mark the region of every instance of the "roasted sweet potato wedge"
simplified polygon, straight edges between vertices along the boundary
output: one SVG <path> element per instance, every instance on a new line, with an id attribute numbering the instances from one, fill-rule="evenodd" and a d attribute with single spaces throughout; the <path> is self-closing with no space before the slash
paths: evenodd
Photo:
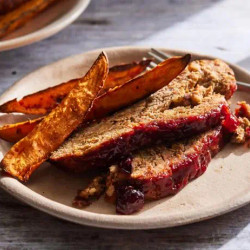
<path id="1" fill-rule="evenodd" d="M 19 180 L 26 181 L 34 170 L 49 157 L 51 152 L 58 148 L 63 142 L 82 122 L 90 110 L 91 110 L 92 104 L 98 93 L 102 87 L 108 73 L 108 63 L 106 57 L 102 52 L 86 75 L 77 84 L 57 107 L 50 112 L 27 136 L 15 144 L 4 157 L 1 163 L 4 170 L 11 175 L 18 178 Z"/>
<path id="2" fill-rule="evenodd" d="M 5 113 L 10 113 L 17 112 L 27 114 L 33 114 L 42 115 L 47 113 L 57 106 L 62 100 L 78 82 L 80 80 L 78 79 L 73 79 L 68 82 L 46 89 L 24 97 L 20 100 L 15 99 L 7 102 L 0 106 L 0 112 Z"/>
<path id="3" fill-rule="evenodd" d="M 75 79 L 69 81 L 41 91 L 35 93 L 24 97 L 20 100 L 15 99 L 5 103 L 0 106 L 0 112 L 4 113 L 8 113 L 17 112 L 28 114 L 37 114 L 41 115 L 45 114 L 49 112 L 58 105 L 61 101 L 78 82 L 81 78 Z M 119 86 L 124 83 L 133 78 L 139 74 L 144 71 L 149 64 L 151 60 L 144 60 L 138 63 L 133 63 L 120 65 L 110 68 L 108 76 L 106 80 L 103 88 L 102 93 L 114 87 Z"/>
<path id="4" fill-rule="evenodd" d="M 151 70 L 146 72 L 143 74 L 116 88 L 111 90 L 104 94 L 100 96 L 94 101 L 93 108 L 87 115 L 88 120 L 104 117 L 104 116 L 121 108 L 129 105 L 155 92 L 163 87 L 173 80 L 177 76 L 182 72 L 190 61 L 191 57 L 189 54 L 182 57 L 174 57 L 166 60 L 161 63 Z"/>
<path id="5" fill-rule="evenodd" d="M 6 141 L 14 143 L 20 140 L 33 130 L 37 124 L 39 124 L 42 120 L 43 119 L 42 117 L 40 118 L 26 121 L 14 124 L 8 124 L 1 127 L 0 128 L 0 138 Z"/>
<path id="6" fill-rule="evenodd" d="M 9 12 L 0 18 L 0 38 L 1 38 L 22 26 L 38 14 L 43 11 L 51 5 L 58 0 L 29 0 L 31 1 L 27 1 L 21 5 L 17 8 L 10 12 Z"/>
<path id="7" fill-rule="evenodd" d="M 151 61 L 150 59 L 146 59 L 148 60 L 143 60 L 137 63 L 138 62 L 135 62 L 127 64 L 118 65 L 111 68 L 110 68 L 108 77 L 104 85 L 104 91 L 108 91 L 108 90 L 119 86 L 132 79 L 144 71 Z"/>
<path id="8" fill-rule="evenodd" d="M 186 67 L 190 60 L 190 54 L 183 57 L 177 57 L 169 59 L 165 61 L 160 64 L 155 68 L 138 77 L 131 80 L 127 82 L 121 86 L 99 96 L 94 103 L 94 107 L 89 113 L 86 118 L 86 120 L 98 119 L 103 117 L 109 113 L 113 112 L 138 100 L 158 90 L 169 83 L 172 80 Z M 0 138 L 1 138 L 7 141 L 13 142 L 13 138 L 17 138 L 14 134 L 8 133 L 4 134 L 6 129 L 2 127 L 2 133 L 0 133 Z M 26 136 L 30 132 L 34 127 L 30 126 L 30 131 L 26 130 L 21 130 L 26 133 L 19 134 L 19 138 Z M 15 123 L 10 125 L 5 125 L 5 127 L 11 126 L 12 128 L 11 132 L 14 131 Z M 22 125 L 18 123 L 15 125 L 20 128 Z M 33 124 L 33 121 L 30 121 L 31 125 Z"/>

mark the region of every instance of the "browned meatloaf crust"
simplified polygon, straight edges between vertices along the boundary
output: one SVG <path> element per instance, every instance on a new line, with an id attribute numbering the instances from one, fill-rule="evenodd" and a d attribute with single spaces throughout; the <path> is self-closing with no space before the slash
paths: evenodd
<path id="1" fill-rule="evenodd" d="M 30 0 L 0 0 L 0 15 L 5 14 L 15 9 L 21 5 L 22 4 L 29 1 Z"/>
<path id="2" fill-rule="evenodd" d="M 110 200 L 116 201 L 118 213 L 128 214 L 136 211 L 142 207 L 142 197 L 146 199 L 159 199 L 169 195 L 173 195 L 183 188 L 188 182 L 204 173 L 212 157 L 220 150 L 224 143 L 225 135 L 221 125 L 216 128 L 187 140 L 187 139 L 169 146 L 163 145 L 156 146 L 141 150 L 122 162 L 121 164 L 110 167 L 110 173 L 107 179 L 107 184 L 106 197 Z M 136 202 L 137 195 L 140 199 Z"/>
<path id="3" fill-rule="evenodd" d="M 75 171 L 81 171 L 93 166 L 102 166 L 110 164 L 132 151 L 144 146 L 164 140 L 170 140 L 180 138 L 204 131 L 214 126 L 218 125 L 223 115 L 222 111 L 226 104 L 224 97 L 217 95 L 211 97 L 211 93 L 215 92 L 223 94 L 228 98 L 232 95 L 236 88 L 234 75 L 231 69 L 223 62 L 219 60 L 202 60 L 192 62 L 183 73 L 174 80 L 167 86 L 144 100 L 126 109 L 116 113 L 100 122 L 95 122 L 86 127 L 79 130 L 56 151 L 52 153 L 50 160 L 53 162 Z"/>

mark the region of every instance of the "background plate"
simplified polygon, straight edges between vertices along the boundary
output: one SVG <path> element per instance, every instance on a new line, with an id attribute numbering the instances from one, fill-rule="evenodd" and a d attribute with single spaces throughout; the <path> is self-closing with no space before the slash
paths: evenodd
<path id="1" fill-rule="evenodd" d="M 101 199 L 85 209 L 79 210 L 72 207 L 71 202 L 77 190 L 86 184 L 87 176 L 70 175 L 46 163 L 34 173 L 28 183 L 24 184 L 10 177 L 0 177 L 0 186 L 12 195 L 38 209 L 57 217 L 81 224 L 108 228 L 131 229 L 141 229 L 170 227 L 207 219 L 233 210 L 247 204 L 250 200 L 250 150 L 243 146 L 227 145 L 211 162 L 207 171 L 199 178 L 193 181 L 178 194 L 161 200 L 147 203 L 142 211 L 136 214 L 127 216 L 116 215 L 114 206 Z M 39 69 L 28 75 L 16 83 L 0 97 L 0 102 L 2 103 L 15 97 L 19 97 L 71 79 L 82 76 L 89 68 L 101 50 L 97 50 L 64 59 Z M 124 47 L 103 49 L 108 55 L 111 66 L 116 64 L 130 62 L 134 60 L 140 60 L 150 48 Z M 238 100 L 250 101 L 249 89 L 240 88 L 232 99 L 233 107 Z M 27 119 L 27 115 L 0 115 L 0 125 L 6 123 Z M 238 80 L 247 82 L 250 78 L 250 73 L 235 65 L 231 65 L 235 72 Z M 0 145 L 1 158 L 11 145 L 1 140 Z M 187 51 L 176 51 L 165 49 L 160 49 L 172 55 L 184 55 Z M 190 52 L 194 58 L 213 58 Z"/>
<path id="2" fill-rule="evenodd" d="M 51 36 L 58 32 L 70 24 L 79 17 L 81 13 L 85 10 L 91 0 L 68 0 L 66 1 L 61 1 L 52 6 L 45 11 L 40 14 L 29 22 L 23 27 L 12 33 L 0 41 L 0 51 L 8 50 L 24 46 L 33 43 Z"/>

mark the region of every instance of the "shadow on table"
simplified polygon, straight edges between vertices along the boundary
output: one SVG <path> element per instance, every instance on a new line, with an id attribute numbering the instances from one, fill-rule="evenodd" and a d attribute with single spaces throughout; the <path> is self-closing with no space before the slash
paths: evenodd
<path id="1" fill-rule="evenodd" d="M 18 202 L 3 191 L 0 191 L 0 220 L 1 218 L 0 230 L 1 234 L 0 239 L 0 247 L 8 246 L 21 248 L 28 247 L 43 249 L 67 249 L 71 248 L 84 249 L 94 248 L 103 249 L 129 249 L 142 248 L 147 249 L 151 248 L 164 249 L 196 248 L 198 249 L 203 248 L 218 247 L 222 246 L 237 235 L 243 229 L 249 224 L 250 205 L 246 206 L 236 211 L 230 213 L 210 220 L 179 227 L 173 228 L 153 230 L 137 230 L 139 231 L 101 229 L 83 226 L 60 220 L 29 207 Z"/>

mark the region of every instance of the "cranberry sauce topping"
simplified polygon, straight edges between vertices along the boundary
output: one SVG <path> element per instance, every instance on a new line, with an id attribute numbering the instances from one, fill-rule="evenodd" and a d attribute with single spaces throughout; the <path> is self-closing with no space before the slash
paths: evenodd
<path id="1" fill-rule="evenodd" d="M 122 214 L 126 214 L 126 215 L 134 213 L 138 211 L 143 208 L 144 202 L 144 195 L 141 191 L 130 185 L 122 184 L 124 185 L 120 185 L 117 189 L 116 209 L 116 211 L 117 213 Z"/>
<path id="2" fill-rule="evenodd" d="M 178 163 L 171 165 L 172 173 L 171 175 L 160 175 L 153 177 L 149 179 L 141 179 L 137 180 L 137 185 L 141 186 L 146 199 L 157 199 L 162 198 L 166 196 L 174 194 L 181 190 L 189 181 L 198 177 L 205 172 L 210 161 L 212 156 L 213 156 L 220 150 L 224 143 L 223 129 L 220 126 L 213 134 L 208 136 L 203 139 L 203 144 L 201 148 L 194 153 L 185 155 L 184 159 L 180 160 Z"/>
<path id="3" fill-rule="evenodd" d="M 222 122 L 222 127 L 223 125 L 224 129 L 230 133 L 231 133 L 235 132 L 239 124 L 239 122 L 236 116 L 233 115 L 230 111 L 228 107 L 224 106 L 222 110 L 222 112 L 224 116 L 224 118 Z"/>
<path id="4" fill-rule="evenodd" d="M 121 160 L 118 165 L 119 168 L 126 173 L 130 174 L 132 169 L 132 160 L 131 156 L 130 156 L 126 158 Z"/>
<path id="5" fill-rule="evenodd" d="M 189 117 L 176 119 L 165 122 L 154 122 L 147 124 L 143 124 L 135 128 L 132 132 L 124 134 L 118 138 L 114 139 L 102 144 L 101 146 L 87 155 L 80 157 L 70 157 L 70 159 L 64 158 L 61 159 L 56 162 L 61 166 L 74 169 L 76 172 L 80 172 L 88 168 L 109 166 L 119 161 L 132 152 L 142 147 L 166 141 L 171 142 L 182 138 L 186 138 L 205 131 L 218 125 L 227 113 L 227 106 L 223 103 L 221 106 L 203 115 Z M 230 118 L 226 124 L 230 122 Z"/>

